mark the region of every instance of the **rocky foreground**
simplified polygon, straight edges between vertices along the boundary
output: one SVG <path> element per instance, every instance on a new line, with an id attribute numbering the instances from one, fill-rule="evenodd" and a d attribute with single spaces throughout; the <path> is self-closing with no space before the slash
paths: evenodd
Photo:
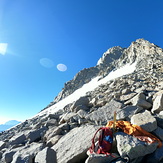
<path id="1" fill-rule="evenodd" d="M 108 121 L 113 120 L 113 115 L 116 110 L 117 114 L 117 120 L 125 120 L 137 125 L 156 136 L 163 142 L 163 49 L 143 39 L 138 39 L 127 48 L 114 47 L 108 50 L 98 62 L 97 66 L 91 69 L 92 73 L 95 70 L 91 77 L 92 78 L 100 74 L 103 79 L 111 70 L 116 69 L 128 63 L 132 63 L 136 62 L 136 70 L 131 74 L 117 78 L 97 87 L 94 91 L 89 92 L 85 95 L 72 103 L 68 103 L 64 108 L 60 108 L 57 112 L 52 112 L 48 114 L 44 111 L 50 106 L 72 93 L 83 84 L 90 81 L 90 75 L 83 75 L 91 70 L 85 70 L 80 73 L 71 81 L 66 84 L 66 86 L 54 101 L 44 110 L 42 115 L 29 119 L 13 128 L 2 133 L 0 133 L 0 163 L 85 163 L 100 163 L 107 162 L 105 156 L 93 155 L 88 157 L 86 153 L 91 144 L 91 140 L 99 127 L 106 125 Z M 146 142 L 138 140 L 136 137 L 120 132 L 116 133 L 112 151 L 121 156 L 129 155 L 132 163 L 158 163 L 163 162 L 163 146 L 158 149 L 158 143 L 154 143 L 150 144 Z M 83 77 L 83 81 L 78 85 L 77 78 L 79 78 Z M 73 91 L 67 89 L 74 84 L 76 84 Z"/>

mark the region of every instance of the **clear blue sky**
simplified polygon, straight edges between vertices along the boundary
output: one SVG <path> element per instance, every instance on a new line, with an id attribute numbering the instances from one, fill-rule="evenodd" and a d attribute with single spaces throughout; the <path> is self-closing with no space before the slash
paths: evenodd
<path id="1" fill-rule="evenodd" d="M 11 119 L 24 120 L 31 117 L 36 114 L 42 109 L 48 105 L 61 90 L 65 82 L 71 80 L 77 72 L 85 68 L 95 66 L 98 60 L 107 49 L 114 46 L 128 47 L 131 42 L 139 38 L 145 38 L 163 48 L 163 0 L 137 0 L 133 1 L 129 0 L 56 0 L 0 0 L 0 43 L 5 43 L 6 47 L 0 48 L 0 124 L 3 119 Z M 56 66 L 61 63 L 67 66 L 67 71 L 59 71 Z"/>

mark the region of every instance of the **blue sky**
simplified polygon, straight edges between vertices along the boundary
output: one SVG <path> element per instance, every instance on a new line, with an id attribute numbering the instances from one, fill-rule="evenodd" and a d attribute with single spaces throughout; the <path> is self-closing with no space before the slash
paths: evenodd
<path id="1" fill-rule="evenodd" d="M 128 47 L 131 42 L 139 38 L 143 38 L 158 45 L 163 48 L 163 0 L 138 0 L 134 1 L 128 0 L 79 0 L 7 0 L 1 0 L 0 3 L 0 86 L 0 123 L 4 120 L 15 119 L 20 120 L 24 120 L 31 117 L 48 105 L 61 90 L 65 83 L 73 78 L 77 72 L 85 68 L 95 66 L 98 60 L 107 49 L 114 46 Z M 67 66 L 65 67 L 57 64 L 63 64 Z"/>

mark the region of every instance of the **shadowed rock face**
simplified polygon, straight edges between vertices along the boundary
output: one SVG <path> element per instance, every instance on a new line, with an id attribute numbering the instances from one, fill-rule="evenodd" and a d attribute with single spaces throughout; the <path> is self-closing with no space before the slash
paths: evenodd
<path id="1" fill-rule="evenodd" d="M 85 96 L 80 98 L 72 103 L 67 103 L 64 108 L 60 108 L 58 111 L 48 114 L 45 112 L 41 112 L 40 116 L 36 116 L 0 134 L 0 162 L 23 163 L 31 163 L 38 162 L 51 163 L 50 161 L 61 163 L 78 163 L 83 162 L 87 159 L 86 163 L 105 161 L 110 161 L 104 155 L 92 155 L 88 157 L 86 153 L 87 149 L 91 146 L 91 140 L 93 137 L 96 130 L 101 126 L 105 126 L 108 120 L 112 120 L 114 111 L 117 111 L 117 120 L 125 120 L 138 125 L 155 135 L 162 141 L 163 141 L 163 77 L 163 50 L 159 47 L 143 39 L 138 39 L 129 46 L 128 48 L 114 47 L 106 51 L 100 59 L 95 67 L 82 70 L 70 81 L 66 83 L 64 88 L 51 104 L 50 103 L 46 109 L 50 106 L 73 93 L 73 92 L 87 83 L 93 78 L 99 75 L 101 76 L 100 80 L 105 77 L 108 73 L 121 67 L 128 63 L 136 63 L 136 69 L 133 73 L 119 77 L 99 86 L 92 91 L 88 92 Z M 129 155 L 132 163 L 140 163 L 144 160 L 148 162 L 160 162 L 163 158 L 163 148 L 157 148 L 157 143 L 151 144 L 143 142 L 132 136 L 124 134 L 122 131 L 115 134 L 115 140 L 113 147 L 115 153 L 122 156 Z"/>

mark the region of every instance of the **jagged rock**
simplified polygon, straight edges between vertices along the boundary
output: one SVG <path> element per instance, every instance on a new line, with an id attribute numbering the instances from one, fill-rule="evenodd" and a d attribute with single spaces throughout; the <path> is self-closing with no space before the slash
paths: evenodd
<path id="1" fill-rule="evenodd" d="M 155 98 L 153 102 L 153 106 L 152 111 L 154 113 L 160 113 L 158 112 L 163 111 L 163 90 L 155 94 Z"/>
<path id="2" fill-rule="evenodd" d="M 143 110 L 143 108 L 138 106 L 127 106 L 117 111 L 117 117 L 116 115 L 118 121 L 119 120 L 125 120 L 127 118 L 131 118 L 131 116 L 132 116 L 137 113 L 138 113 Z"/>
<path id="3" fill-rule="evenodd" d="M 144 156 L 148 154 L 153 153 L 156 149 L 158 144 L 156 143 L 149 144 L 145 142 L 141 141 L 134 137 L 130 135 L 128 135 L 122 132 L 118 132 L 117 134 L 116 132 L 117 148 L 119 153 L 123 158 L 126 155 L 128 155 L 130 159 L 134 159 L 139 157 Z"/>
<path id="4" fill-rule="evenodd" d="M 32 145 L 28 145 L 22 148 L 21 148 L 18 150 L 17 151 L 13 156 L 13 159 L 11 163 L 22 163 L 20 162 L 25 163 L 33 163 L 33 160 L 37 153 L 41 151 L 43 148 L 43 144 L 35 143 L 30 144 Z"/>
<path id="5" fill-rule="evenodd" d="M 72 129 L 70 132 L 65 135 L 59 140 L 57 144 L 56 144 L 51 148 L 54 149 L 56 151 L 57 157 L 57 162 L 62 163 L 70 162 L 73 163 L 77 162 L 79 159 L 81 162 L 82 158 L 84 160 L 87 158 L 86 153 L 87 149 L 91 146 L 91 140 L 93 137 L 95 132 L 99 127 L 92 125 L 84 126 L 83 126 Z"/>
<path id="6" fill-rule="evenodd" d="M 9 152 L 8 152 L 2 155 L 2 161 L 7 163 L 11 163 L 12 159 L 13 159 L 13 155 L 17 152 L 15 151 L 11 151 Z"/>
<path id="7" fill-rule="evenodd" d="M 6 145 L 6 143 L 2 141 L 0 141 L 0 150 L 3 149 Z"/>
<path id="8" fill-rule="evenodd" d="M 114 112 L 117 111 L 122 108 L 122 104 L 121 103 L 114 100 L 113 100 L 111 101 L 106 105 L 98 109 L 98 110 L 91 113 L 87 116 L 86 115 L 86 119 L 88 119 L 92 121 L 98 123 L 96 124 L 100 123 L 105 124 L 108 122 L 106 121 L 113 120 Z"/>
<path id="9" fill-rule="evenodd" d="M 77 113 L 78 114 L 80 118 L 85 118 L 88 114 L 89 113 L 83 110 L 79 110 Z"/>
<path id="10" fill-rule="evenodd" d="M 158 138 L 163 141 L 163 129 L 159 127 L 157 127 L 157 129 L 153 131 Z"/>
<path id="11" fill-rule="evenodd" d="M 129 100 L 134 97 L 137 93 L 133 92 L 130 93 L 125 95 L 121 95 L 120 98 L 121 101 L 125 101 Z"/>
<path id="12" fill-rule="evenodd" d="M 89 109 L 87 106 L 83 105 L 79 105 L 76 107 L 75 108 L 73 111 L 76 113 L 80 110 L 88 111 Z"/>
<path id="13" fill-rule="evenodd" d="M 125 104 L 132 103 L 132 105 L 137 106 L 143 107 L 145 109 L 149 109 L 153 106 L 148 102 L 146 100 L 146 96 L 142 93 L 141 93 L 137 95 L 130 100 L 126 102 L 125 103 Z"/>
<path id="14" fill-rule="evenodd" d="M 82 96 L 84 97 L 81 97 L 75 102 L 74 103 L 71 107 L 70 109 L 72 112 L 76 109 L 74 108 L 81 106 L 79 107 L 85 106 L 88 106 L 89 104 L 89 100 L 87 96 Z M 84 109 L 85 111 L 85 108 L 83 107 Z M 77 109 L 76 112 L 78 111 Z M 86 108 L 86 110 L 87 110 L 87 109 Z"/>
<path id="15" fill-rule="evenodd" d="M 60 124 L 70 121 L 71 118 L 77 115 L 76 113 L 72 112 L 68 112 L 63 115 L 62 116 L 62 117 L 59 122 L 59 124 Z"/>
<path id="16" fill-rule="evenodd" d="M 56 144 L 63 135 L 55 135 L 55 136 L 51 138 L 51 139 L 47 141 L 46 145 L 49 147 L 51 147 Z"/>
<path id="17" fill-rule="evenodd" d="M 49 127 L 50 126 L 56 126 L 57 124 L 57 120 L 55 119 L 51 119 L 46 122 L 45 126 Z"/>
<path id="18" fill-rule="evenodd" d="M 66 97 L 71 94 L 76 90 L 82 87 L 82 86 L 90 81 L 99 74 L 100 70 L 99 71 L 99 67 L 95 66 L 96 67 L 86 68 L 84 69 L 80 71 L 80 72 L 76 74 L 74 78 L 66 83 L 65 84 L 63 89 L 62 90 L 55 99 L 54 101 L 55 103 Z"/>
<path id="19" fill-rule="evenodd" d="M 62 129 L 59 127 L 53 126 L 55 127 L 53 127 L 46 131 L 46 132 L 43 138 L 45 140 L 43 141 L 48 141 L 53 137 L 57 135 L 61 135 L 62 133 Z"/>
<path id="20" fill-rule="evenodd" d="M 38 152 L 38 153 L 35 158 L 35 163 L 57 163 L 56 158 L 56 152 L 52 149 L 48 147 L 44 148 L 42 151 Z"/>
<path id="21" fill-rule="evenodd" d="M 38 130 L 34 130 L 29 132 L 27 136 L 27 139 L 29 139 L 29 143 L 36 142 L 34 141 L 39 141 L 45 132 L 46 132 L 47 128 L 45 127 L 43 127 Z"/>
<path id="22" fill-rule="evenodd" d="M 48 116 L 50 119 L 57 119 L 63 114 L 63 110 L 59 109 L 61 110 L 59 110 L 56 112 L 52 114 L 51 112 Z"/>
<path id="23" fill-rule="evenodd" d="M 48 130 L 43 137 L 43 139 L 46 143 L 47 142 L 52 138 L 57 135 L 63 135 L 69 131 L 70 129 L 70 125 L 66 123 L 62 124 L 61 125 L 57 127 L 53 127 Z"/>
<path id="24" fill-rule="evenodd" d="M 26 136 L 22 133 L 19 134 L 14 136 L 10 139 L 9 144 L 11 145 L 20 144 L 24 144 L 26 140 Z"/>
<path id="25" fill-rule="evenodd" d="M 154 131 L 157 127 L 157 122 L 155 118 L 153 117 L 149 111 L 145 110 L 143 113 L 139 113 L 132 116 L 131 119 L 131 123 L 137 125 L 141 127 L 145 130 L 149 132 L 150 132 Z"/>
<path id="26" fill-rule="evenodd" d="M 107 100 L 103 99 L 102 100 L 98 100 L 94 106 L 95 107 L 99 108 L 100 107 L 104 106 L 107 102 Z"/>
<path id="27" fill-rule="evenodd" d="M 117 59 L 121 56 L 124 49 L 125 48 L 119 47 L 121 46 L 118 46 L 111 48 L 107 50 L 99 60 L 98 59 L 97 65 L 103 64 L 107 64 L 110 63 L 116 59 Z"/>

